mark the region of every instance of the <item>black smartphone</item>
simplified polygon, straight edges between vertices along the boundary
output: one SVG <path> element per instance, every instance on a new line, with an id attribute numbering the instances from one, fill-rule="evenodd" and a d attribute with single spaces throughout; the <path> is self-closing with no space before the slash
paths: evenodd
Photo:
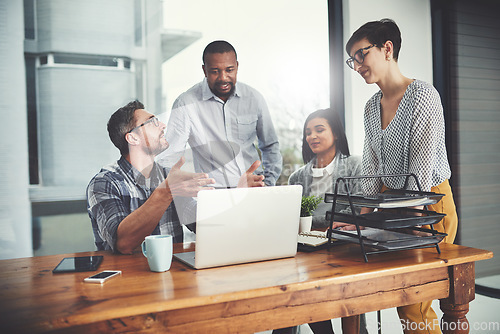
<path id="1" fill-rule="evenodd" d="M 97 270 L 101 262 L 102 262 L 103 256 L 84 256 L 80 257 L 69 257 L 62 259 L 60 263 L 54 268 L 52 272 L 55 273 L 80 272 L 89 271 L 93 271 Z"/>

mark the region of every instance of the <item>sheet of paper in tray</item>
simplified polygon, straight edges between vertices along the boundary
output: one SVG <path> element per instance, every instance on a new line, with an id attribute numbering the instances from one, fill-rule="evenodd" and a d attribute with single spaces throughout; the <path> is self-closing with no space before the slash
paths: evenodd
<path id="1" fill-rule="evenodd" d="M 321 231 L 311 231 L 309 232 L 303 232 L 299 233 L 298 238 L 298 243 L 314 247 L 322 245 L 327 243 L 328 239 L 326 235 L 326 230 L 325 232 Z"/>
<path id="2" fill-rule="evenodd" d="M 361 236 L 368 238 L 363 241 L 367 245 L 377 246 L 386 249 L 402 249 L 410 247 L 415 247 L 423 245 L 439 243 L 442 240 L 443 236 L 420 237 L 410 234 L 365 227 L 367 228 L 361 230 Z M 353 242 L 357 242 L 358 236 L 356 231 L 342 231 L 353 235 L 351 237 L 338 234 L 334 235 L 337 240 L 344 240 Z"/>
<path id="3" fill-rule="evenodd" d="M 400 195 L 386 194 L 378 194 L 378 196 L 365 198 L 358 196 L 351 196 L 354 204 L 359 206 L 363 206 L 383 208 L 413 207 L 415 206 L 428 205 L 433 204 L 437 202 L 435 198 L 423 197 L 401 197 Z M 349 202 L 347 197 L 341 194 L 338 199 L 338 203 L 348 204 Z"/>

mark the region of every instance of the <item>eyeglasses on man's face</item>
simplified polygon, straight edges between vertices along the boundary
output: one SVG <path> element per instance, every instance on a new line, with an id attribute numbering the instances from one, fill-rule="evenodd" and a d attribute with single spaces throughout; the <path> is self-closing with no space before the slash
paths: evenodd
<path id="1" fill-rule="evenodd" d="M 368 50 L 377 45 L 373 44 L 367 47 L 363 48 L 362 48 L 356 51 L 353 56 L 349 58 L 346 60 L 346 64 L 352 69 L 354 69 L 354 61 L 356 61 L 359 65 L 363 64 L 364 60 L 365 57 L 367 53 L 366 54 L 364 53 L 363 52 Z"/>
<path id="2" fill-rule="evenodd" d="M 135 127 L 126 133 L 131 133 L 133 131 L 142 127 L 143 126 L 148 125 L 146 124 L 153 123 L 157 128 L 159 125 L 159 119 L 155 116 L 151 116 L 150 118 L 141 124 Z"/>

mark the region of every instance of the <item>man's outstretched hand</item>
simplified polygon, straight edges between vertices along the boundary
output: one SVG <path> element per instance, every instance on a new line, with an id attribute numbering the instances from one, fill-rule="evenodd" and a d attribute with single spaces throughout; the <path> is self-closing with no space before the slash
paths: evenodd
<path id="1" fill-rule="evenodd" d="M 192 197 L 196 197 L 199 191 L 202 190 L 213 189 L 213 187 L 207 187 L 207 185 L 215 183 L 214 179 L 208 177 L 208 174 L 204 173 L 192 173 L 184 171 L 180 169 L 185 162 L 185 158 L 181 157 L 177 163 L 172 167 L 165 181 L 166 186 L 170 189 L 172 196 Z"/>
<path id="2" fill-rule="evenodd" d="M 260 160 L 256 160 L 250 167 L 240 178 L 238 184 L 237 188 L 256 187 L 261 187 L 265 186 L 264 179 L 264 175 L 255 175 L 253 174 L 255 170 L 259 167 L 261 163 Z"/>

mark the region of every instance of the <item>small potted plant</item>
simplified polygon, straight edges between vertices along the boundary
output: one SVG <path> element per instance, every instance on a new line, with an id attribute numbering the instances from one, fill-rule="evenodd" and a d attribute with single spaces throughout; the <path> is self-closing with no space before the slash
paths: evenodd
<path id="1" fill-rule="evenodd" d="M 314 211 L 322 201 L 321 197 L 310 195 L 312 196 L 303 196 L 302 199 L 301 204 L 300 221 L 300 225 L 299 232 L 310 232 L 312 225 L 312 215 Z"/>

